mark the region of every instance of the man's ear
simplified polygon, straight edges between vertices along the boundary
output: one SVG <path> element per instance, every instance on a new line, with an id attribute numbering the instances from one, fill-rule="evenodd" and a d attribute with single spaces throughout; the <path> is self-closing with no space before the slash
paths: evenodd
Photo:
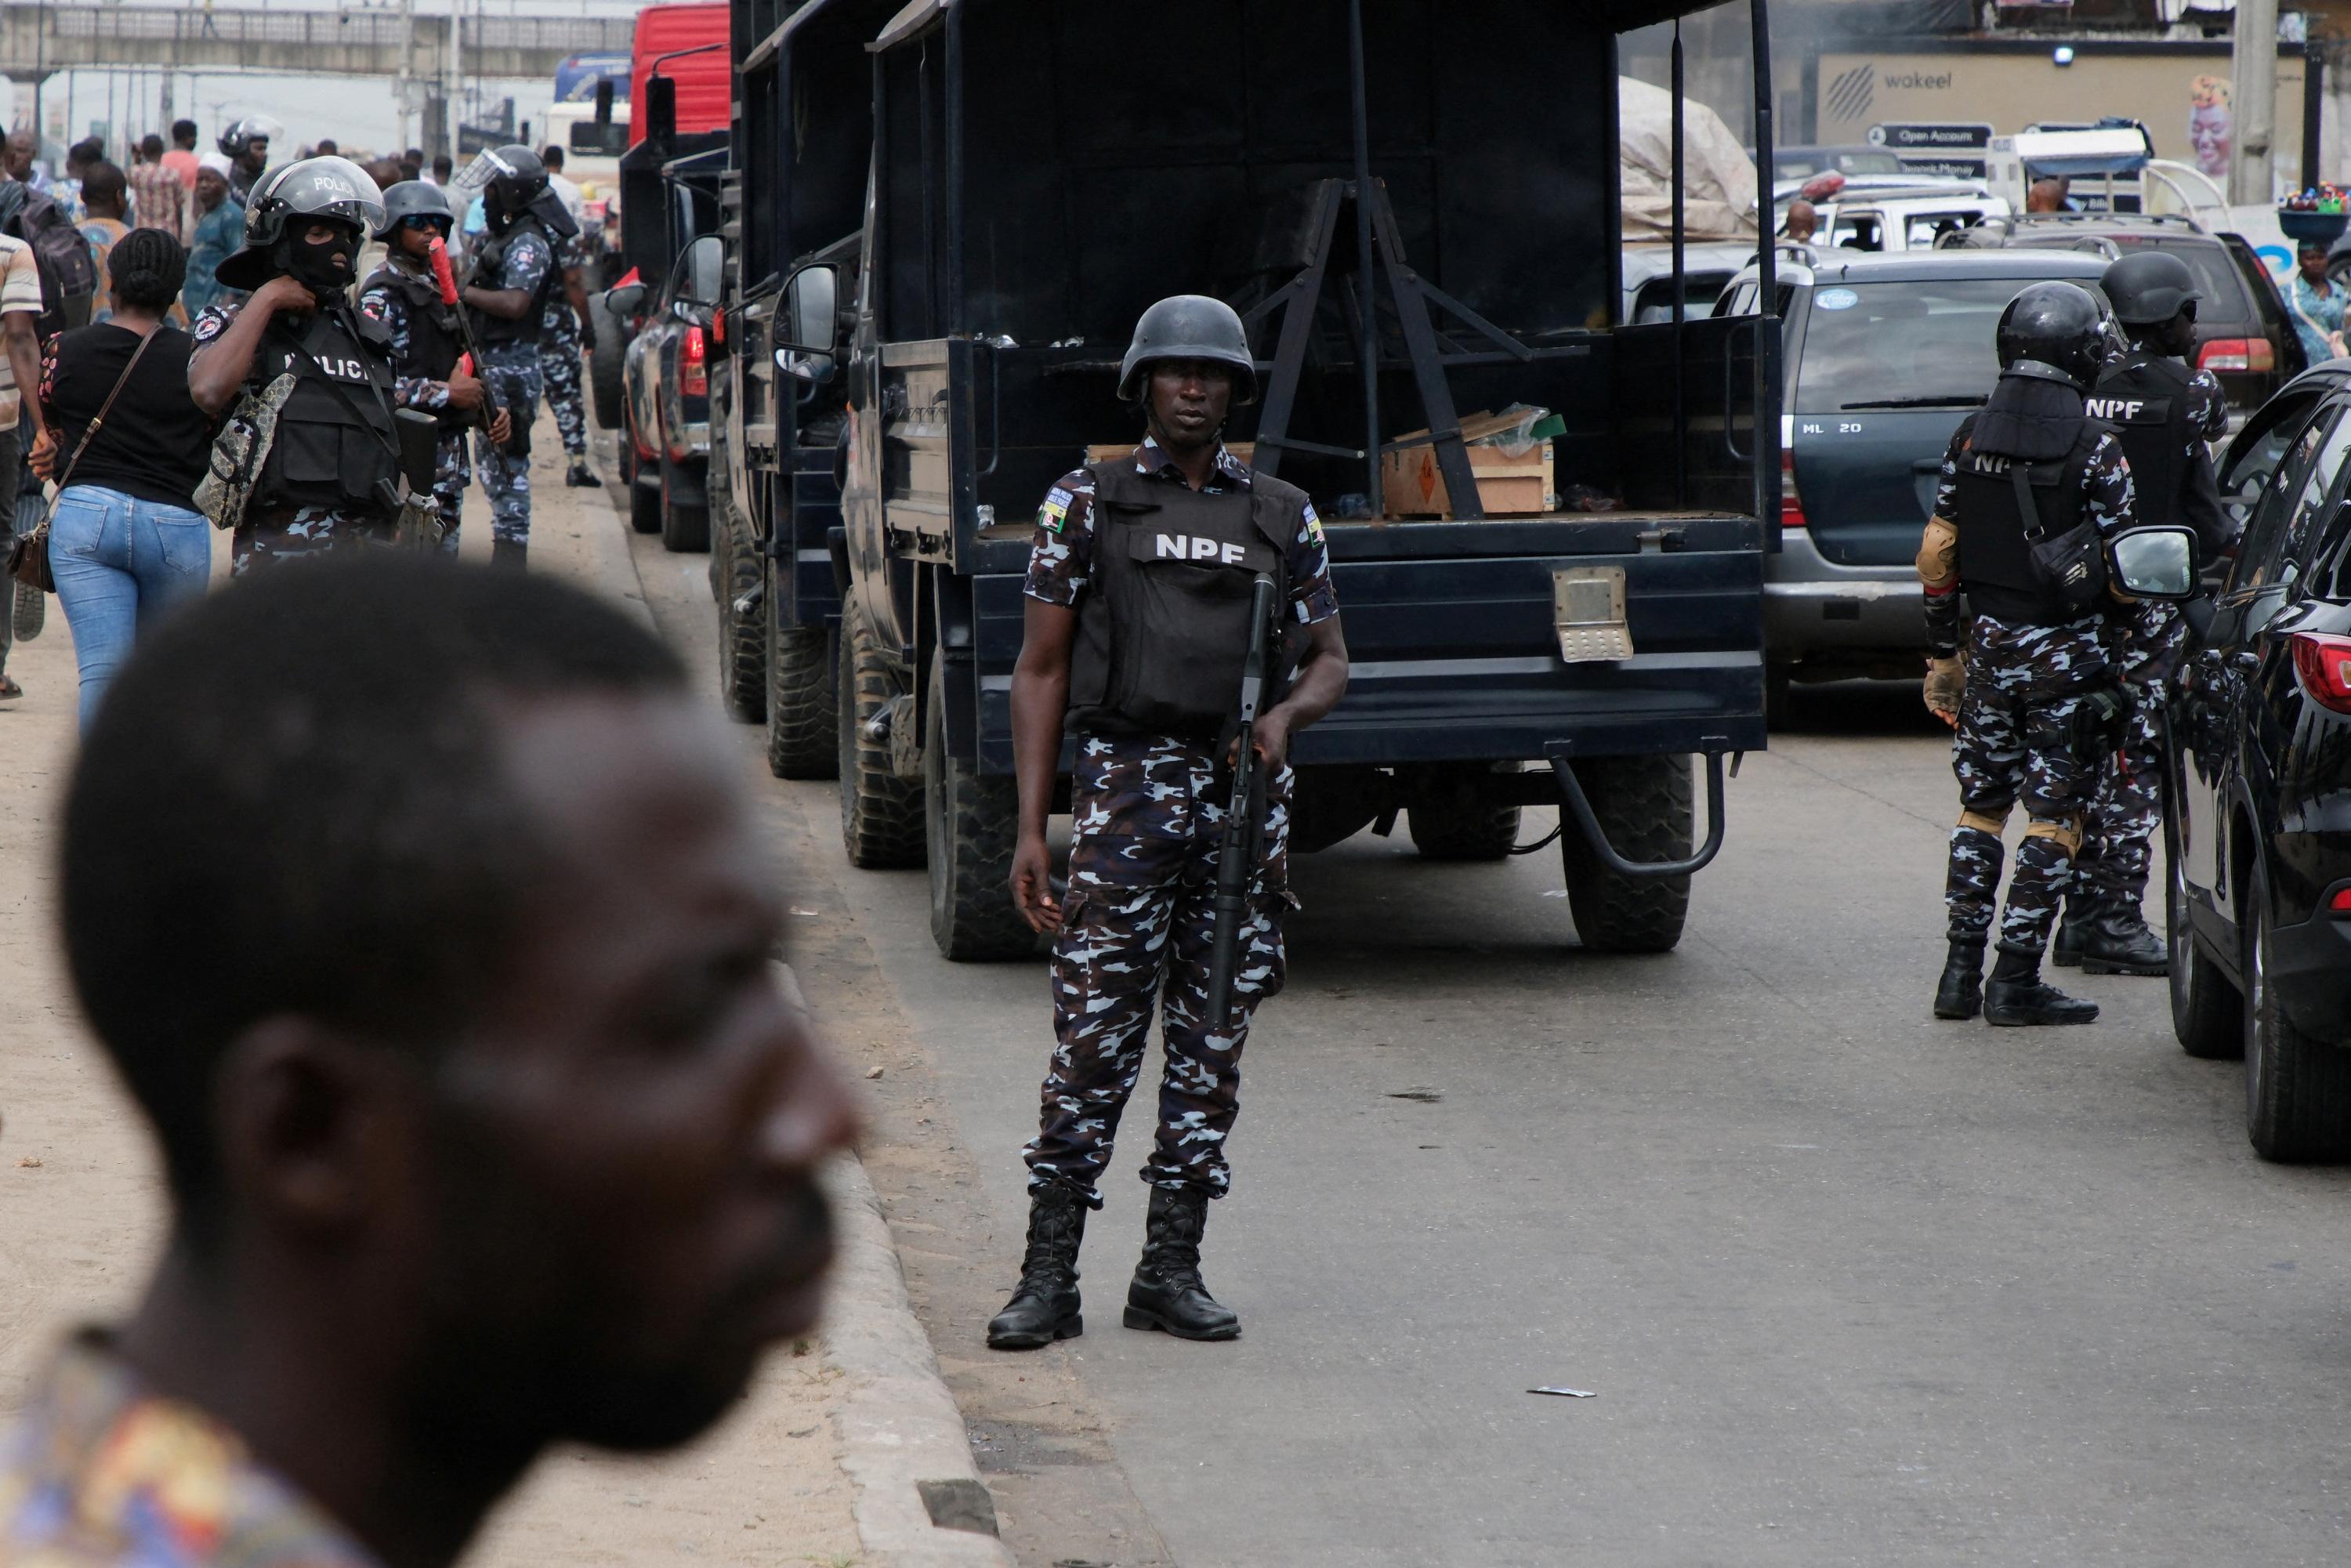
<path id="1" fill-rule="evenodd" d="M 407 1160 L 404 1153 L 421 1097 L 415 1067 L 391 1051 L 360 1043 L 305 1017 L 281 1015 L 255 1024 L 230 1045 L 214 1083 L 212 1117 L 231 1202 L 260 1224 L 324 1238 L 347 1230 L 373 1211 Z"/>

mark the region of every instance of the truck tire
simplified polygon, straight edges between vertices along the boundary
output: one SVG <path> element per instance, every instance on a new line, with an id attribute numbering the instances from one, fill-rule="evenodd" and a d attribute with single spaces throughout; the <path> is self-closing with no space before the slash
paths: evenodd
<path id="1" fill-rule="evenodd" d="M 744 723 L 760 723 L 766 716 L 768 655 L 767 646 L 768 614 L 762 596 L 764 558 L 747 523 L 728 507 L 716 506 L 722 525 L 711 556 L 716 594 L 718 671 L 721 701 L 730 717 Z M 737 612 L 737 603 L 748 596 L 753 601 L 747 611 Z"/>
<path id="2" fill-rule="evenodd" d="M 706 506 L 687 505 L 672 499 L 677 487 L 673 482 L 678 465 L 664 457 L 661 465 L 661 533 L 664 549 L 674 553 L 694 553 L 710 549 L 710 514 Z"/>
<path id="3" fill-rule="evenodd" d="M 2187 1055 L 2203 1060 L 2231 1060 L 2242 1056 L 2245 1047 L 2241 999 L 2217 964 L 2197 945 L 2190 924 L 2189 898 L 2171 791 L 2167 789 L 2164 827 L 2167 856 L 2166 914 L 2169 998 L 2176 1036 Z"/>
<path id="4" fill-rule="evenodd" d="M 588 372 L 594 416 L 600 429 L 625 434 L 623 361 L 625 350 L 621 323 L 609 308 L 601 295 L 590 295 L 589 311 L 598 347 L 588 353 Z"/>
<path id="5" fill-rule="evenodd" d="M 839 772 L 838 687 L 832 667 L 834 634 L 831 628 L 779 625 L 781 586 L 771 574 L 764 613 L 767 685 L 767 747 L 768 766 L 776 777 L 789 779 L 828 779 Z"/>
<path id="6" fill-rule="evenodd" d="M 1620 855 L 1637 862 L 1685 858 L 1692 852 L 1693 797 L 1690 758 L 1677 755 L 1595 758 L 1575 762 L 1574 770 L 1603 831 Z M 1690 877 L 1632 880 L 1614 874 L 1587 848 L 1572 821 L 1561 840 L 1570 912 L 1583 945 L 1589 951 L 1621 954 L 1666 952 L 1676 946 L 1683 933 L 1689 899 Z"/>
<path id="7" fill-rule="evenodd" d="M 1448 765 L 1406 809 L 1407 825 L 1415 847 L 1425 859 L 1461 862 L 1493 862 L 1506 859 L 1520 837 L 1521 809 L 1516 805 L 1495 807 L 1484 802 L 1478 784 L 1480 775 L 1520 771 L 1517 763 L 1481 764 Z"/>
<path id="8" fill-rule="evenodd" d="M 646 483 L 642 460 L 632 467 L 629 495 L 631 526 L 635 532 L 645 535 L 658 534 L 662 529 L 664 510 L 662 493 L 657 485 Z"/>
<path id="9" fill-rule="evenodd" d="M 944 661 L 935 659 L 930 685 L 924 761 L 925 815 L 931 896 L 931 929 L 940 954 L 953 961 L 1004 960 L 1034 955 L 1039 938 L 1020 916 L 1010 894 L 1009 876 L 1018 831 L 1018 789 L 1013 778 L 982 776 L 974 763 L 956 760 L 947 754 Z"/>
<path id="10" fill-rule="evenodd" d="M 870 738 L 865 727 L 906 688 L 904 676 L 864 623 L 861 590 L 852 587 L 843 601 L 837 716 L 838 751 L 843 839 L 850 863 L 861 869 L 908 869 L 925 864 L 925 842 L 921 781 L 898 779 L 892 768 L 889 740 Z"/>
<path id="11" fill-rule="evenodd" d="M 2257 1154 L 2264 1160 L 2293 1163 L 2336 1163 L 2351 1157 L 2351 1053 L 2294 1028 L 2265 978 L 2270 921 L 2265 873 L 2255 860 L 2238 926 L 2244 943 L 2242 1005 L 2248 1135 Z"/>

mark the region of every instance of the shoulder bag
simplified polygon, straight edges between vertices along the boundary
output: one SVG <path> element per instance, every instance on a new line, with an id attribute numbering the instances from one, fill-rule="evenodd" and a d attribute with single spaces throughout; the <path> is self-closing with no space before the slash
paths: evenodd
<path id="1" fill-rule="evenodd" d="M 15 538 L 10 547 L 7 563 L 8 577 L 47 592 L 57 591 L 49 559 L 49 533 L 58 497 L 62 497 L 84 452 L 102 426 L 116 400 L 157 333 L 164 329 L 159 325 L 142 339 L 102 404 L 98 414 L 86 428 L 57 481 L 47 515 L 30 535 Z"/>

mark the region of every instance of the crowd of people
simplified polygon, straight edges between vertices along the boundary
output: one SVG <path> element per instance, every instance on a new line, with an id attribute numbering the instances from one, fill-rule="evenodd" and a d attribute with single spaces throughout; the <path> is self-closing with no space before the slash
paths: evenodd
<path id="1" fill-rule="evenodd" d="M 530 535 L 529 440 L 540 400 L 548 401 L 566 452 L 568 486 L 600 484 L 587 459 L 581 352 L 596 349 L 583 279 L 605 237 L 555 149 L 507 145 L 457 168 L 450 155 L 348 156 L 329 139 L 273 162 L 286 133 L 266 116 L 227 125 L 204 153 L 190 120 L 129 143 L 127 170 L 96 137 L 72 146 L 53 172 L 26 130 L 0 141 L 0 544 L 24 565 L 0 589 L 0 701 L 24 695 L 5 666 L 11 641 L 39 634 L 51 589 L 74 631 L 85 726 L 138 633 L 208 580 L 213 528 L 230 532 L 234 572 L 350 545 L 400 543 L 455 553 L 465 490 L 478 471 L 492 510 L 494 562 L 520 568 Z"/>

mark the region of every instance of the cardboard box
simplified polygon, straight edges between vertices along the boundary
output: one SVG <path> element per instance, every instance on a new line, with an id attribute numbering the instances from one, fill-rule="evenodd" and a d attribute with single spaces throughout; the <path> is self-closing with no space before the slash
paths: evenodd
<path id="1" fill-rule="evenodd" d="M 1546 439 L 1514 458 L 1499 446 L 1477 444 L 1479 437 L 1501 432 L 1517 423 L 1516 417 L 1480 413 L 1461 419 L 1466 451 L 1478 484 L 1479 500 L 1487 517 L 1542 515 L 1553 508 L 1553 444 Z M 1392 517 L 1454 516 L 1433 443 L 1384 454 L 1381 460 L 1384 513 Z M 1408 433 L 1399 440 L 1427 434 L 1426 430 Z"/>

